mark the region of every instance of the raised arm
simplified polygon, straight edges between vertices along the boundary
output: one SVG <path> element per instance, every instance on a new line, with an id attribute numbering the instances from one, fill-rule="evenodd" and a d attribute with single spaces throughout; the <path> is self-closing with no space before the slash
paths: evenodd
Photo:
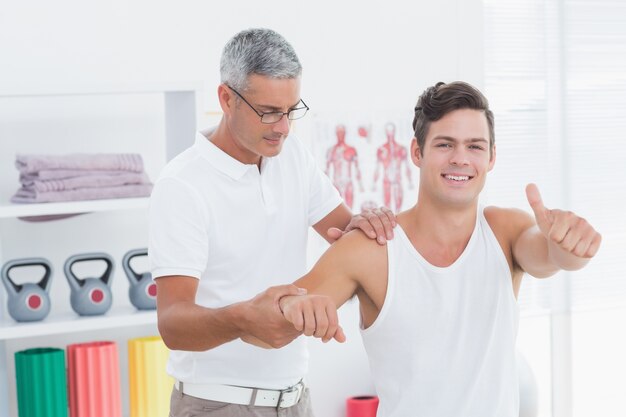
<path id="1" fill-rule="evenodd" d="M 538 278 L 551 276 L 559 270 L 578 270 L 585 266 L 597 252 L 601 243 L 601 236 L 586 220 L 571 212 L 555 209 L 549 209 L 545 207 L 536 184 L 529 184 L 526 189 L 527 198 L 535 217 L 534 221 L 530 217 L 520 235 L 513 243 L 513 254 L 515 262 L 526 272 Z"/>
<path id="2" fill-rule="evenodd" d="M 285 320 L 278 304 L 280 297 L 306 293 L 291 285 L 286 285 L 270 288 L 252 299 L 220 308 L 211 309 L 196 304 L 195 299 L 198 283 L 198 279 L 188 276 L 165 276 L 156 279 L 157 289 L 157 310 L 159 331 L 166 345 L 173 350 L 202 351 L 211 349 L 238 338 L 258 339 L 264 347 L 283 347 L 301 334 L 291 323 Z"/>
<path id="3" fill-rule="evenodd" d="M 338 324 L 336 309 L 357 294 L 360 299 L 378 299 L 382 302 L 385 290 L 380 287 L 386 288 L 386 272 L 387 268 L 386 249 L 368 239 L 359 231 L 353 231 L 331 246 L 321 257 L 312 270 L 294 283 L 296 287 L 306 289 L 307 295 L 288 296 L 281 298 L 280 305 L 283 312 L 288 321 L 292 322 L 297 330 L 302 331 L 304 335 L 321 338 L 325 342 L 333 338 L 339 341 L 345 340 L 342 329 Z"/>

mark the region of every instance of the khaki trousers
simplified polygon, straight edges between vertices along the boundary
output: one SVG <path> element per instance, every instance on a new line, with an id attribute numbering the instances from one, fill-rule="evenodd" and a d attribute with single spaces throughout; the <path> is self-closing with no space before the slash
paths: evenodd
<path id="1" fill-rule="evenodd" d="M 241 405 L 207 400 L 194 397 L 181 393 L 174 387 L 171 394 L 170 413 L 170 417 L 281 417 L 314 417 L 311 406 L 308 387 L 304 389 L 300 401 L 295 405 L 291 407 L 277 409 L 276 407 Z"/>

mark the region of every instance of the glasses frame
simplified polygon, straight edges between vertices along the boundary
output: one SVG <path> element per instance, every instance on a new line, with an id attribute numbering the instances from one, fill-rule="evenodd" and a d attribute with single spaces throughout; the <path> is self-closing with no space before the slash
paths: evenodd
<path id="1" fill-rule="evenodd" d="M 291 109 L 287 112 L 282 112 L 278 111 L 272 112 L 261 112 L 254 108 L 240 93 L 230 86 L 225 85 L 230 89 L 248 105 L 261 119 L 261 123 L 266 124 L 274 124 L 280 122 L 285 115 L 287 116 L 288 120 L 296 120 L 301 118 L 305 116 L 310 109 L 302 99 L 298 100 L 305 106 Z M 262 119 L 267 115 L 281 115 L 276 121 L 267 122 Z M 293 111 L 301 110 L 306 109 L 302 116 L 295 118 L 290 117 Z"/>

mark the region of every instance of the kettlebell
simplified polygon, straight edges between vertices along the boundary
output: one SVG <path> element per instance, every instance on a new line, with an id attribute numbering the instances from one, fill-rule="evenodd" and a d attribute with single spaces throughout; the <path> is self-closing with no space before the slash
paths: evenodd
<path id="1" fill-rule="evenodd" d="M 132 304 L 139 310 L 147 310 L 156 309 L 156 302 L 157 286 L 153 281 L 150 273 L 146 272 L 139 274 L 132 269 L 129 261 L 138 256 L 148 256 L 147 248 L 131 250 L 124 255 L 122 262 L 123 267 L 130 284 L 129 291 L 129 297 Z"/>
<path id="2" fill-rule="evenodd" d="M 1 277 L 8 294 L 8 312 L 13 319 L 19 322 L 29 322 L 42 320 L 49 314 L 50 308 L 50 299 L 48 294 L 51 281 L 52 271 L 52 266 L 50 262 L 43 258 L 23 258 L 8 261 L 3 267 L 1 271 Z M 37 265 L 43 266 L 45 270 L 44 276 L 36 283 L 15 284 L 9 276 L 11 270 L 18 267 L 29 266 L 34 266 Z"/>
<path id="3" fill-rule="evenodd" d="M 112 278 L 112 273 L 114 268 L 112 257 L 105 253 L 86 253 L 74 255 L 67 259 L 64 265 L 64 271 L 71 290 L 70 300 L 72 309 L 79 315 L 86 316 L 100 315 L 106 313 L 112 305 L 112 294 L 110 289 Z M 93 277 L 79 278 L 72 272 L 72 267 L 76 262 L 101 260 L 106 262 L 107 266 L 103 274 L 99 277 Z"/>

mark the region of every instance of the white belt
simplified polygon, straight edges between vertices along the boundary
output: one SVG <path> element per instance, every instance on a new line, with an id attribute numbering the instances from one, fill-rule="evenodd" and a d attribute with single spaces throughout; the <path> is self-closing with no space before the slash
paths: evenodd
<path id="1" fill-rule="evenodd" d="M 264 406 L 282 408 L 290 407 L 298 403 L 301 397 L 304 387 L 303 383 L 301 382 L 284 390 L 269 390 L 236 386 L 215 384 L 204 384 L 184 383 L 176 381 L 175 386 L 178 391 L 190 396 L 207 400 L 244 405 Z"/>

